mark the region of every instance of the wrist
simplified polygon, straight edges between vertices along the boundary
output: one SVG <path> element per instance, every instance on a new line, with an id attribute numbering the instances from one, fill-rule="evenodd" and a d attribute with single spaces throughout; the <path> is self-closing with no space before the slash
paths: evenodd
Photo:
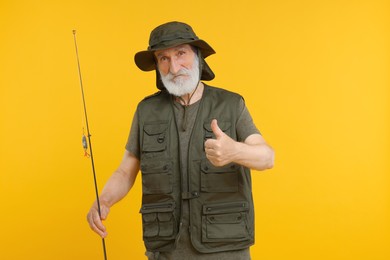
<path id="1" fill-rule="evenodd" d="M 109 208 L 112 206 L 112 203 L 109 202 L 111 201 L 107 198 L 103 196 L 100 196 L 99 199 L 99 204 L 102 206 L 103 205 Z"/>
<path id="2" fill-rule="evenodd" d="M 236 141 L 232 141 L 234 142 L 233 145 L 232 158 L 231 162 L 237 163 L 240 164 L 241 160 L 240 155 L 243 153 L 241 152 L 243 149 L 243 143 Z"/>

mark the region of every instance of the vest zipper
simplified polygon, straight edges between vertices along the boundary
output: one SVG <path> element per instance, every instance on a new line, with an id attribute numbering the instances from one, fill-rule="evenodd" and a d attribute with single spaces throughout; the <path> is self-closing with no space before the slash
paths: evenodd
<path id="1" fill-rule="evenodd" d="M 208 211 L 208 212 L 222 209 L 226 209 L 239 208 L 246 208 L 246 203 L 240 202 L 236 202 L 238 203 L 233 203 L 226 205 L 220 205 L 206 206 L 206 211 Z"/>
<path id="2" fill-rule="evenodd" d="M 146 205 L 142 206 L 142 209 L 146 210 L 148 209 L 163 208 L 171 208 L 173 207 L 172 203 L 166 203 L 166 204 L 150 205 Z"/>
<path id="3" fill-rule="evenodd" d="M 178 199 L 178 202 L 180 202 L 180 215 L 178 220 L 179 222 L 179 227 L 175 239 L 173 247 L 174 248 L 176 249 L 181 236 L 182 230 L 183 220 L 182 222 L 183 212 L 183 201 L 181 197 L 181 195 Z M 178 158 L 180 181 L 181 185 L 180 186 L 180 196 L 183 189 L 183 182 L 182 169 L 181 156 L 181 152 L 180 143 L 177 144 L 178 148 Z M 174 106 L 173 102 L 175 102 L 172 98 L 171 101 L 171 110 L 175 124 L 177 137 L 179 137 L 179 127 L 177 123 L 176 114 L 175 116 Z"/>

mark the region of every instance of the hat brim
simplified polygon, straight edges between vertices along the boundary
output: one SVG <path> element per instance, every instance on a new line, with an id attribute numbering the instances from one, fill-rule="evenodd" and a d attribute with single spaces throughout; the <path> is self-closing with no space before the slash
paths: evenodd
<path id="1" fill-rule="evenodd" d="M 134 59 L 135 62 L 138 68 L 144 71 L 151 71 L 156 69 L 156 65 L 154 56 L 154 52 L 157 50 L 161 50 L 178 46 L 184 44 L 189 44 L 198 48 L 204 58 L 216 53 L 212 47 L 206 42 L 202 40 L 194 40 L 190 41 L 187 39 L 182 39 L 182 41 L 178 40 L 176 40 L 174 45 L 170 45 L 162 46 L 158 48 L 151 50 L 141 51 L 135 54 Z"/>

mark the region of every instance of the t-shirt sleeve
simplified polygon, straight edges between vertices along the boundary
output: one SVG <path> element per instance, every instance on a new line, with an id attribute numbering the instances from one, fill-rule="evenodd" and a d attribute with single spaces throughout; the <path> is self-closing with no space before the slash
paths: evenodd
<path id="1" fill-rule="evenodd" d="M 138 114 L 136 111 L 135 114 L 134 113 L 132 124 L 128 138 L 127 143 L 125 147 L 127 151 L 133 154 L 136 158 L 140 159 L 140 152 L 139 133 Z"/>
<path id="2" fill-rule="evenodd" d="M 244 142 L 247 137 L 253 134 L 261 134 L 260 132 L 255 125 L 251 116 L 247 108 L 243 99 L 242 98 L 239 104 L 239 109 L 241 113 L 237 121 L 236 127 L 237 139 L 240 142 Z"/>

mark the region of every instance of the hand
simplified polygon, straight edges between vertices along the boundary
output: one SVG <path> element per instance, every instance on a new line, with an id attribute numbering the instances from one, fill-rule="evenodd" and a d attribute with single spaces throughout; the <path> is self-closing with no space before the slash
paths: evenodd
<path id="1" fill-rule="evenodd" d="M 87 220 L 91 229 L 103 238 L 105 238 L 107 235 L 106 229 L 102 222 L 102 220 L 106 220 L 107 217 L 110 209 L 107 202 L 101 201 L 100 202 L 101 217 L 99 217 L 97 202 L 95 201 L 87 215 Z"/>
<path id="2" fill-rule="evenodd" d="M 223 166 L 233 161 L 237 152 L 237 145 L 236 147 L 237 142 L 224 133 L 219 127 L 216 119 L 213 119 L 211 123 L 211 128 L 213 132 L 217 139 L 208 139 L 205 143 L 205 148 L 206 156 L 209 160 L 214 166 Z"/>

